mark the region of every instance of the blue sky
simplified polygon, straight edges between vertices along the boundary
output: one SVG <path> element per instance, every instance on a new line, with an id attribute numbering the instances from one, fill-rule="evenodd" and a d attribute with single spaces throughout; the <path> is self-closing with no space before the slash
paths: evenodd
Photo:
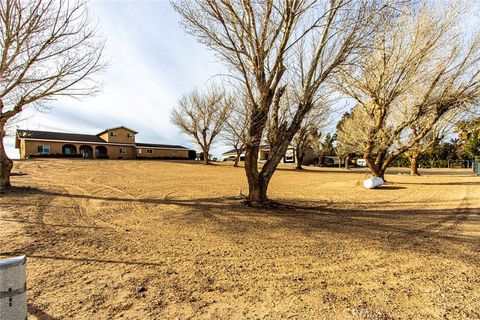
<path id="1" fill-rule="evenodd" d="M 170 144 L 179 144 L 193 148 L 193 142 L 169 123 L 169 112 L 176 104 L 181 95 L 206 84 L 211 77 L 224 71 L 223 65 L 208 51 L 190 36 L 186 35 L 178 23 L 179 19 L 168 1 L 91 1 L 89 5 L 91 13 L 99 22 L 101 31 L 107 40 L 106 58 L 110 61 L 109 69 L 98 78 L 105 83 L 102 92 L 96 96 L 77 100 L 69 98 L 60 99 L 49 104 L 50 108 L 49 112 L 40 112 L 32 108 L 27 108 L 13 125 L 6 140 L 8 156 L 18 159 L 18 150 L 14 148 L 14 132 L 16 128 L 35 130 L 58 131 L 95 134 L 106 128 L 123 125 L 138 131 L 137 141 Z M 220 143 L 214 153 L 218 155 L 223 149 Z"/>

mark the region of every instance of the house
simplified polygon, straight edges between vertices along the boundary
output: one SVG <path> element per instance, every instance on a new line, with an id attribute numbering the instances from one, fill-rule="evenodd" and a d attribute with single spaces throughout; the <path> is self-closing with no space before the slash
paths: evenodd
<path id="1" fill-rule="evenodd" d="M 291 146 L 287 148 L 284 156 L 281 161 L 281 163 L 290 164 L 296 163 L 295 148 Z M 314 162 L 315 158 L 316 158 L 313 150 L 309 148 L 306 150 L 302 165 L 308 165 Z M 269 150 L 270 150 L 268 146 L 261 146 L 259 152 L 259 156 L 258 158 L 260 162 L 267 161 L 269 154 Z M 237 154 L 235 149 L 222 153 L 222 161 L 235 160 Z M 244 151 L 240 156 L 240 161 L 244 161 L 245 155 Z"/>
<path id="2" fill-rule="evenodd" d="M 72 157 L 96 159 L 147 159 L 151 158 L 158 159 L 189 159 L 189 150 L 183 146 L 146 143 L 140 143 L 136 142 L 136 138 L 137 132 L 123 126 L 107 129 L 95 135 L 56 132 L 25 130 L 17 130 L 16 135 L 15 147 L 19 149 L 21 159 L 26 159 L 32 157 Z"/>

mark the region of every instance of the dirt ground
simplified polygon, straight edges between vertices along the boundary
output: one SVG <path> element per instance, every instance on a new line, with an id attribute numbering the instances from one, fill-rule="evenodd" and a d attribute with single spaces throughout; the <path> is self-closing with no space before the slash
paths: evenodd
<path id="1" fill-rule="evenodd" d="M 20 189 L 0 196 L 0 257 L 26 254 L 28 258 L 28 299 L 30 319 L 389 319 L 480 319 L 480 179 L 466 170 L 421 170 L 421 177 L 412 177 L 393 171 L 386 177 L 389 184 L 377 190 L 363 189 L 364 170 L 352 170 L 308 168 L 302 173 L 283 166 L 273 177 L 269 194 L 272 199 L 298 205 L 296 210 L 261 210 L 243 206 L 234 197 L 247 192 L 243 168 L 231 168 L 231 163 L 212 166 L 190 163 L 151 161 L 28 160 L 15 162 L 13 182 Z"/>

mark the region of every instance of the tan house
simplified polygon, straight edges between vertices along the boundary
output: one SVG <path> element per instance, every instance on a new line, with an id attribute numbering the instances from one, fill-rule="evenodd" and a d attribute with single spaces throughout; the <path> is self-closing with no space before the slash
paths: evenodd
<path id="1" fill-rule="evenodd" d="M 96 135 L 79 134 L 58 132 L 39 131 L 27 130 L 17 130 L 16 137 L 15 147 L 19 149 L 21 159 L 26 159 L 32 157 L 63 157 L 101 159 L 189 159 L 189 150 L 183 146 L 145 143 L 137 143 L 135 137 L 138 132 L 122 126 L 104 130 Z"/>

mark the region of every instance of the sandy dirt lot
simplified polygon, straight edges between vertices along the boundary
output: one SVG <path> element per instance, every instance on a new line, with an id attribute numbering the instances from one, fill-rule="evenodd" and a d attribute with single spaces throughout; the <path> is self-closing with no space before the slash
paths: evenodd
<path id="1" fill-rule="evenodd" d="M 423 170 L 421 177 L 411 177 L 391 171 L 387 178 L 391 183 L 377 190 L 366 190 L 361 186 L 366 171 L 309 168 L 301 173 L 284 166 L 275 174 L 270 187 L 270 198 L 311 208 L 269 211 L 245 207 L 232 197 L 247 192 L 243 169 L 224 164 L 205 166 L 199 164 L 149 161 L 31 160 L 15 162 L 14 172 L 25 174 L 11 177 L 18 190 L 0 196 L 0 258 L 25 253 L 28 257 L 28 302 L 31 319 L 381 319 L 480 319 L 480 178 L 465 170 Z"/>

